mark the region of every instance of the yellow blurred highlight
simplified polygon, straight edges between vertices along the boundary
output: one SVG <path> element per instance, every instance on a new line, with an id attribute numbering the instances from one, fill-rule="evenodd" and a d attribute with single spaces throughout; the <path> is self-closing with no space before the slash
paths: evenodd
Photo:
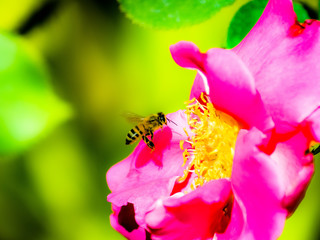
<path id="1" fill-rule="evenodd" d="M 29 17 L 29 14 L 45 0 L 1 0 L 0 3 L 0 30 L 14 30 L 18 27 L 19 27 L 22 22 Z"/>

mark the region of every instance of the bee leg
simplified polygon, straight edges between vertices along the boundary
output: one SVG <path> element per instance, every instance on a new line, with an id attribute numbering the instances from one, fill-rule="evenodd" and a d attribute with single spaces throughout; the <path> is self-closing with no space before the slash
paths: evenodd
<path id="1" fill-rule="evenodd" d="M 154 136 L 154 135 L 152 131 L 150 131 L 150 136 L 152 141 Z"/>
<path id="2" fill-rule="evenodd" d="M 148 147 L 153 150 L 155 148 L 154 143 L 150 140 L 148 139 L 146 135 L 142 135 L 142 138 Z"/>
<path id="3" fill-rule="evenodd" d="M 147 136 L 151 136 L 150 137 L 152 141 L 154 136 L 152 129 L 148 129 L 146 133 L 145 134 L 146 138 Z"/>

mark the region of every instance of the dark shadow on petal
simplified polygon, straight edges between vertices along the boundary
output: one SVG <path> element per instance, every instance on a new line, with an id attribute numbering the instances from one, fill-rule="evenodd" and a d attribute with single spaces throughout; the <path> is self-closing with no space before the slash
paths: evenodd
<path id="1" fill-rule="evenodd" d="M 127 205 L 122 205 L 119 213 L 118 216 L 118 223 L 123 227 L 129 232 L 131 232 L 136 229 L 138 229 L 139 225 L 137 223 L 135 219 L 134 205 L 133 204 L 128 202 Z"/>
<path id="2" fill-rule="evenodd" d="M 224 233 L 226 230 L 229 224 L 230 223 L 232 210 L 234 198 L 233 194 L 231 194 L 228 200 L 222 210 L 223 214 L 221 216 L 220 224 L 216 231 L 218 233 Z"/>
<path id="3" fill-rule="evenodd" d="M 145 229 L 146 236 L 146 240 L 152 240 L 151 235 L 151 233 L 146 230 Z"/>
<path id="4" fill-rule="evenodd" d="M 172 137 L 172 132 L 170 128 L 165 126 L 163 130 L 159 130 L 154 134 L 154 138 L 153 141 L 155 145 L 155 149 L 154 150 L 150 149 L 146 144 L 144 148 L 143 148 L 136 158 L 135 167 L 138 168 L 142 167 L 149 163 L 149 161 L 153 161 L 156 166 L 161 167 L 163 166 L 162 160 L 163 156 L 163 153 L 165 149 L 169 148 Z"/>

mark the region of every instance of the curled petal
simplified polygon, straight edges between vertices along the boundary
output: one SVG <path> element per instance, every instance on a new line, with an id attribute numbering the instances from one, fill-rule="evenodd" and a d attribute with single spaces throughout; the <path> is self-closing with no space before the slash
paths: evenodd
<path id="1" fill-rule="evenodd" d="M 244 219 L 237 220 L 234 225 L 232 221 L 229 227 L 236 228 L 242 228 L 242 232 L 236 231 L 239 236 L 232 236 L 232 239 L 255 239 L 264 240 L 275 239 L 280 236 L 287 215 L 287 211 L 283 209 L 281 204 L 284 194 L 284 186 L 281 177 L 281 172 L 278 165 L 267 155 L 259 150 L 258 147 L 263 141 L 266 135 L 254 128 L 248 131 L 241 130 L 237 139 L 231 181 L 235 199 L 241 208 Z M 239 218 L 241 216 L 238 212 Z M 227 230 L 227 232 L 232 230 Z"/>
<path id="2" fill-rule="evenodd" d="M 146 222 L 150 231 L 152 234 L 153 239 L 180 240 L 185 239 L 211 239 L 216 232 L 224 232 L 229 221 L 233 197 L 231 192 L 230 181 L 221 178 L 220 180 L 212 181 L 183 196 L 179 195 L 174 195 L 169 198 L 162 201 L 158 201 L 153 210 L 146 215 Z"/>
<path id="3" fill-rule="evenodd" d="M 199 97 L 203 91 L 209 95 L 210 91 L 207 78 L 203 75 L 205 72 L 205 68 L 204 63 L 206 59 L 206 54 L 200 52 L 199 48 L 195 44 L 191 42 L 181 41 L 176 44 L 170 46 L 170 50 L 173 58 L 176 63 L 180 66 L 184 68 L 195 70 L 199 70 L 196 76 L 191 92 L 190 99 L 199 98 Z"/>
<path id="4" fill-rule="evenodd" d="M 300 132 L 284 142 L 278 143 L 274 152 L 271 157 L 276 163 L 280 172 L 281 180 L 284 184 L 285 188 L 285 195 L 282 201 L 282 205 L 287 209 L 290 215 L 296 208 L 302 199 L 313 175 L 314 169 L 313 158 L 312 154 L 304 155 L 305 150 L 308 148 L 308 141 L 303 134 Z"/>
<path id="5" fill-rule="evenodd" d="M 205 72 L 204 62 L 206 58 L 206 54 L 201 53 L 199 49 L 194 43 L 186 41 L 181 41 L 178 43 L 170 46 L 170 50 L 173 58 L 176 63 L 180 66 L 184 68 L 195 69 L 197 69 L 203 72 Z"/>
<path id="6" fill-rule="evenodd" d="M 272 129 L 273 125 L 272 120 L 267 113 L 261 100 L 259 93 L 256 91 L 254 79 L 250 72 L 239 57 L 231 51 L 223 49 L 211 49 L 205 54 L 200 53 L 194 44 L 189 42 L 180 42 L 170 47 L 173 58 L 180 66 L 198 70 L 197 76 L 191 92 L 191 96 L 195 96 L 202 92 L 209 93 L 211 99 L 215 107 L 228 113 L 237 119 L 239 119 L 248 127 L 255 126 L 262 130 Z"/>

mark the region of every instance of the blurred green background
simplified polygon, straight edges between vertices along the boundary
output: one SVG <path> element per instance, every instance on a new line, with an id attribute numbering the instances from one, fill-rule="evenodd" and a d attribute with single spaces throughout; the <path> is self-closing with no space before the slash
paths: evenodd
<path id="1" fill-rule="evenodd" d="M 171 58 L 169 46 L 181 40 L 194 41 L 203 52 L 213 47 L 225 47 L 229 24 L 236 11 L 249 0 L 236 0 L 234 4 L 223 9 L 207 21 L 196 25 L 175 30 L 157 30 L 132 23 L 119 9 L 118 3 L 114 0 L 71 0 L 57 1 L 35 0 L 0 0 L 0 117 L 0 200 L 0 240 L 38 239 L 66 239 L 70 240 L 93 239 L 124 239 L 109 225 L 110 205 L 105 199 L 109 192 L 105 179 L 105 175 L 108 168 L 128 155 L 135 147 L 123 145 L 125 137 L 131 126 L 120 116 L 124 112 L 132 112 L 144 115 L 160 111 L 167 113 L 173 112 L 184 107 L 184 102 L 188 97 L 195 73 L 178 67 Z M 318 204 L 320 195 L 320 177 L 317 171 L 304 200 L 293 216 L 287 222 L 281 239 L 318 239 L 319 233 L 320 208 Z M 43 5 L 49 6 L 46 18 L 29 21 Z M 318 11 L 318 1 L 303 1 L 314 11 Z"/>

